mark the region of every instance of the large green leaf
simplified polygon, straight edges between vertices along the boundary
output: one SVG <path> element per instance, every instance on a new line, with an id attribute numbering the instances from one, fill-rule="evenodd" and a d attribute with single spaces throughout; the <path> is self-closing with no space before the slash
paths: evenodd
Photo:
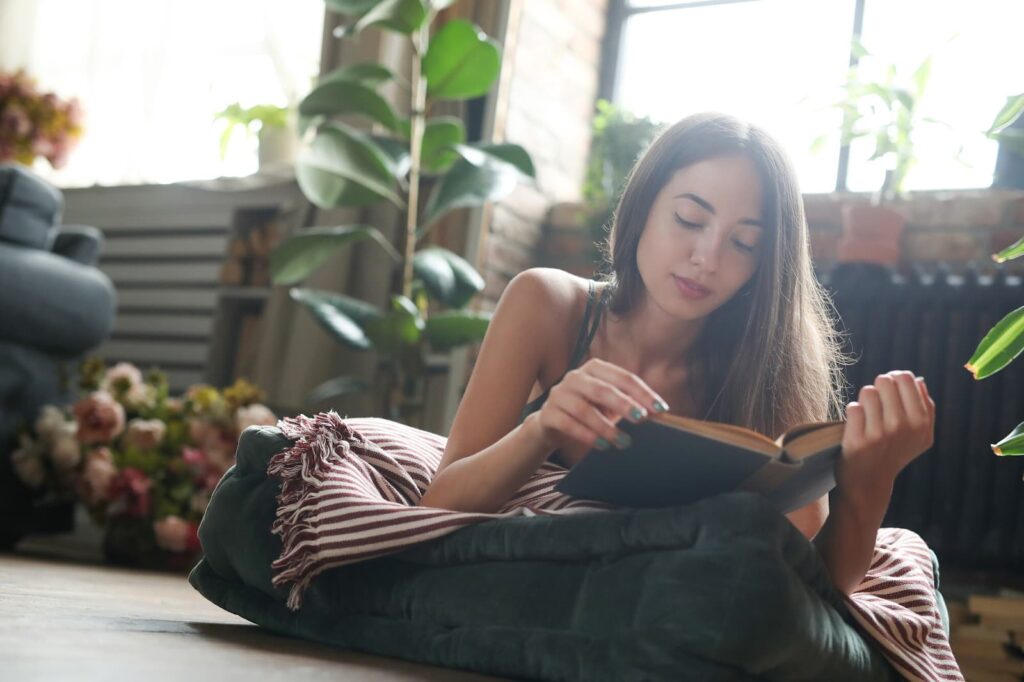
<path id="1" fill-rule="evenodd" d="M 291 288 L 289 297 L 301 303 L 309 310 L 320 325 L 337 340 L 343 344 L 359 350 L 367 350 L 373 347 L 369 337 L 362 327 L 371 324 L 382 317 L 381 311 L 364 301 L 331 292 L 297 288 Z"/>
<path id="2" fill-rule="evenodd" d="M 387 164 L 393 176 L 404 184 L 404 180 L 411 167 L 411 158 L 408 147 L 405 143 L 396 139 L 372 134 L 371 139 L 383 153 Z"/>
<path id="3" fill-rule="evenodd" d="M 426 16 L 426 8 L 421 0 L 383 0 L 359 19 L 352 30 L 359 31 L 373 25 L 379 25 L 394 31 L 408 35 L 420 28 Z"/>
<path id="4" fill-rule="evenodd" d="M 317 403 L 332 397 L 365 391 L 369 388 L 369 384 L 364 380 L 358 377 L 348 376 L 342 376 L 324 382 L 315 387 L 307 396 L 307 402 L 313 404 Z"/>
<path id="5" fill-rule="evenodd" d="M 392 312 L 373 320 L 368 321 L 364 327 L 367 335 L 372 341 L 374 347 L 388 353 L 395 353 L 405 346 L 413 345 L 419 342 L 425 324 L 415 304 L 407 296 L 392 296 Z"/>
<path id="6" fill-rule="evenodd" d="M 347 114 L 358 114 L 381 123 L 391 130 L 397 127 L 397 119 L 389 103 L 369 86 L 361 82 L 335 79 L 326 81 L 318 85 L 300 102 L 298 111 L 301 117 L 308 119 L 318 116 L 328 117 Z"/>
<path id="7" fill-rule="evenodd" d="M 1024 255 L 1024 238 L 1022 238 L 993 256 L 993 260 L 1000 263 L 1017 258 Z"/>
<path id="8" fill-rule="evenodd" d="M 1024 348 L 1024 305 L 1007 315 L 993 327 L 978 346 L 975 352 L 965 366 L 978 380 L 986 378 L 1007 366 Z"/>
<path id="9" fill-rule="evenodd" d="M 1024 421 L 1009 434 L 996 444 L 992 444 L 991 446 L 995 454 L 1002 456 L 1019 456 L 1024 455 Z"/>
<path id="10" fill-rule="evenodd" d="M 993 122 L 990 128 L 987 132 L 991 135 L 1000 132 L 1012 124 L 1024 111 L 1024 93 L 1008 97 L 1004 105 L 998 113 Z"/>
<path id="11" fill-rule="evenodd" d="M 321 130 L 310 146 L 299 158 L 296 170 L 297 180 L 304 194 L 320 208 L 330 209 L 348 206 L 360 206 L 374 203 L 384 197 L 401 208 L 405 208 L 405 203 L 392 189 L 394 180 L 387 157 L 366 134 L 341 124 L 335 124 Z"/>
<path id="12" fill-rule="evenodd" d="M 360 83 L 369 87 L 374 88 L 394 77 L 394 73 L 382 65 L 372 62 L 361 62 L 340 67 L 320 79 L 319 85 L 331 82 L 339 82 L 343 81 Z"/>
<path id="13" fill-rule="evenodd" d="M 491 318 L 491 313 L 481 313 L 466 311 L 448 311 L 432 315 L 426 322 L 425 334 L 432 348 L 436 350 L 446 350 L 457 346 L 480 342 L 484 338 Z"/>
<path id="14" fill-rule="evenodd" d="M 470 146 L 507 162 L 516 168 L 524 175 L 530 178 L 535 178 L 536 174 L 532 159 L 526 149 L 519 145 L 508 143 L 497 144 L 485 143 L 475 143 Z"/>
<path id="15" fill-rule="evenodd" d="M 425 172 L 439 173 L 450 167 L 460 156 L 450 147 L 465 142 L 465 128 L 459 119 L 454 117 L 439 117 L 427 121 L 423 138 L 421 160 L 421 166 Z"/>
<path id="16" fill-rule="evenodd" d="M 485 283 L 482 277 L 469 262 L 449 250 L 438 247 L 430 247 L 416 252 L 413 261 L 414 274 L 422 281 L 427 292 L 434 298 L 452 307 L 460 308 L 464 306 L 478 293 L 483 290 Z"/>
<path id="17" fill-rule="evenodd" d="M 452 20 L 443 26 L 432 39 L 422 63 L 423 71 L 428 83 L 428 97 L 446 99 L 466 99 L 486 94 L 496 79 L 500 69 L 500 52 L 498 44 L 470 22 L 463 20 Z"/>
<path id="18" fill-rule="evenodd" d="M 518 181 L 523 178 L 523 172 L 517 164 L 489 152 L 491 147 L 502 147 L 501 154 L 507 153 L 506 145 L 484 145 L 476 147 L 456 144 L 455 149 L 462 157 L 452 167 L 434 186 L 425 205 L 424 226 L 417 235 L 422 236 L 438 218 L 448 211 L 461 207 L 480 205 L 488 201 L 501 199 L 513 191 Z"/>
<path id="19" fill-rule="evenodd" d="M 293 284 L 306 278 L 338 251 L 352 243 L 369 238 L 375 241 L 397 262 L 401 262 L 401 257 L 391 244 L 376 228 L 366 226 L 312 227 L 288 238 L 270 254 L 270 269 L 273 283 L 279 285 Z"/>

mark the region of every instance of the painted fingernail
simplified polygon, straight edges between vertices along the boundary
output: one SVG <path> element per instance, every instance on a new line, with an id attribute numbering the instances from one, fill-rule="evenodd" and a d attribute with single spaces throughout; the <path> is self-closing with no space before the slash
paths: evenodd
<path id="1" fill-rule="evenodd" d="M 616 435 L 615 442 L 619 448 L 628 448 L 632 441 L 628 434 L 627 434 L 621 432 Z"/>
<path id="2" fill-rule="evenodd" d="M 654 403 L 653 408 L 657 413 L 666 412 L 668 409 L 668 405 L 664 401 L 659 399 Z"/>
<path id="3" fill-rule="evenodd" d="M 603 438 L 599 438 L 595 442 L 594 446 L 601 450 L 607 450 L 611 445 L 609 441 Z"/>
<path id="4" fill-rule="evenodd" d="M 634 420 L 641 420 L 647 416 L 647 411 L 641 408 L 637 407 L 633 407 L 630 412 L 631 416 Z"/>

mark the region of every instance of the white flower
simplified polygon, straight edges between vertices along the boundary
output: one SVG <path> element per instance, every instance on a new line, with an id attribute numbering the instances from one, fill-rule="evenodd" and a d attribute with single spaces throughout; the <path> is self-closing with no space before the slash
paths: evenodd
<path id="1" fill-rule="evenodd" d="M 156 402 L 156 388 L 149 384 L 143 382 L 138 384 L 133 384 L 123 397 L 124 404 L 129 408 L 136 411 L 140 411 L 153 408 Z"/>
<path id="2" fill-rule="evenodd" d="M 255 403 L 247 407 L 244 406 L 237 409 L 235 415 L 235 423 L 236 429 L 239 434 L 251 425 L 261 425 L 274 426 L 277 422 L 277 418 L 271 410 L 262 404 Z"/>
<path id="3" fill-rule="evenodd" d="M 76 436 L 78 426 L 73 422 L 68 421 L 64 424 L 52 440 L 50 448 L 50 457 L 58 471 L 66 471 L 74 469 L 81 460 L 80 446 Z"/>
<path id="4" fill-rule="evenodd" d="M 58 408 L 52 405 L 46 405 L 41 409 L 40 413 L 35 422 L 35 430 L 41 441 L 49 443 L 53 441 L 56 436 L 63 428 L 68 421 L 63 412 Z"/>
<path id="5" fill-rule="evenodd" d="M 12 453 L 11 460 L 15 472 L 24 483 L 33 488 L 40 488 L 45 480 L 45 469 L 38 445 L 29 437 L 23 434 L 20 438 L 20 447 Z"/>

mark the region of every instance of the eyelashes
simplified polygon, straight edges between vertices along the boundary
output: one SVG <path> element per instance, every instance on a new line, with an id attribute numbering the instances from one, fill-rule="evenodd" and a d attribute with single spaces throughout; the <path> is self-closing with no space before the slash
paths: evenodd
<path id="1" fill-rule="evenodd" d="M 703 228 L 703 225 L 685 220 L 673 213 L 673 216 L 677 223 L 684 227 L 684 228 L 694 230 Z M 740 250 L 746 253 L 753 253 L 756 247 L 750 246 L 738 240 L 733 240 L 734 245 Z"/>

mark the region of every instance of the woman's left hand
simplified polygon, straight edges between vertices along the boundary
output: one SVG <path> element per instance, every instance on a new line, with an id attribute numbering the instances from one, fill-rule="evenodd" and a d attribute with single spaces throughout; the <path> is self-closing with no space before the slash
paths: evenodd
<path id="1" fill-rule="evenodd" d="M 923 378 L 915 376 L 912 372 L 897 370 L 878 376 L 874 384 L 862 387 L 857 401 L 849 403 L 846 412 L 846 426 L 842 442 L 842 456 L 836 471 L 837 486 L 849 494 L 853 486 L 885 486 L 890 488 L 898 473 L 908 464 L 933 445 L 936 405 L 929 395 Z"/>

